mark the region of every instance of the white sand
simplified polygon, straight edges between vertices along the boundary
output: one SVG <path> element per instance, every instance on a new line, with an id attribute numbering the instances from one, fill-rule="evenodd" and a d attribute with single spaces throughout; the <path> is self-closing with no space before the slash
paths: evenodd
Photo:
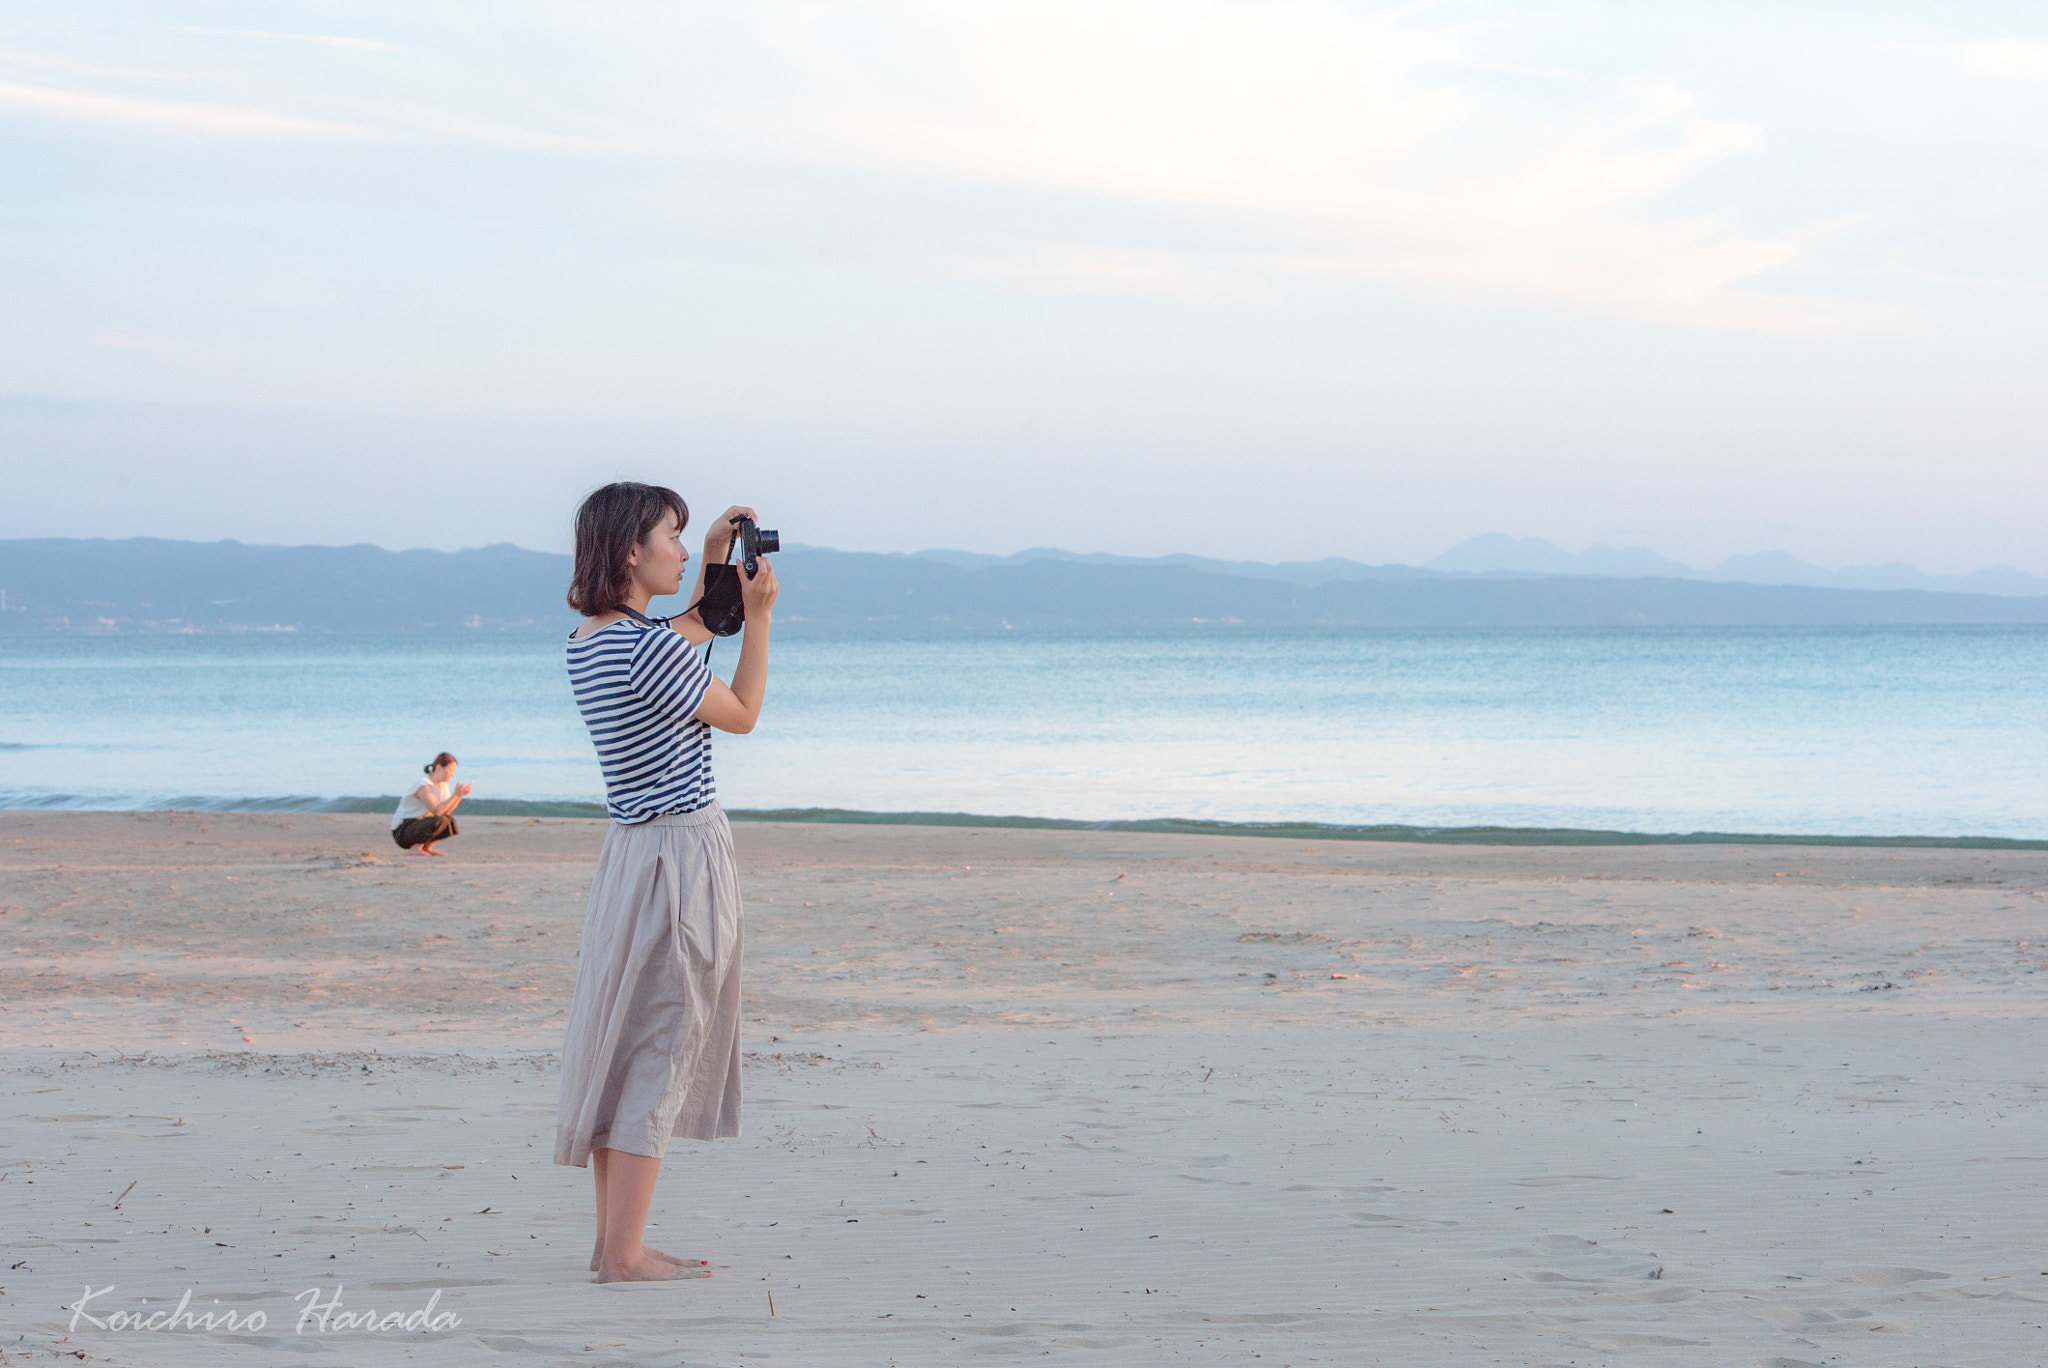
<path id="1" fill-rule="evenodd" d="M 1757 848 L 1500 849 L 1034 832 L 740 825 L 749 906 L 747 1139 L 673 1148 L 655 1199 L 656 1243 L 716 1264 L 712 1280 L 621 1288 L 588 1281 L 590 1175 L 549 1164 L 558 1035 L 597 824 L 471 818 L 442 862 L 399 854 L 373 818 L 0 813 L 0 908 L 11 953 L 0 1003 L 0 1240 L 6 1247 L 0 1361 L 165 1364 L 941 1364 L 983 1359 L 1290 1364 L 2036 1364 L 2048 1342 L 2048 1031 L 2048 855 L 2024 853 Z M 82 1287 L 112 1285 L 87 1310 L 263 1309 L 269 1324 L 252 1337 L 66 1328 Z M 307 1288 L 351 1311 L 455 1311 L 461 1326 L 423 1334 L 294 1331 Z"/>

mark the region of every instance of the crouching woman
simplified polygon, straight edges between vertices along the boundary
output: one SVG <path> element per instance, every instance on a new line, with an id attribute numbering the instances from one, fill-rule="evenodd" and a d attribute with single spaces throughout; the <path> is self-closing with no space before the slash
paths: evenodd
<path id="1" fill-rule="evenodd" d="M 455 787 L 450 782 L 457 765 L 457 758 L 444 750 L 423 768 L 427 780 L 402 797 L 391 819 L 391 834 L 397 846 L 423 856 L 439 856 L 444 853 L 435 849 L 436 843 L 459 834 L 453 813 L 473 788 L 468 782 Z"/>

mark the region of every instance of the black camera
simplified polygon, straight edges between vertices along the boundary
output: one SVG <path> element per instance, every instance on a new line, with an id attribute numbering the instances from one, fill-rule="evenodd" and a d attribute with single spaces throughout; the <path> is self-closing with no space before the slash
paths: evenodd
<path id="1" fill-rule="evenodd" d="M 778 553 L 780 549 L 779 531 L 759 528 L 752 519 L 741 516 L 736 519 L 741 550 L 741 561 L 747 576 L 751 579 L 757 573 L 759 556 Z"/>
<path id="2" fill-rule="evenodd" d="M 725 563 L 708 564 L 704 567 L 703 594 L 695 608 L 703 625 L 716 636 L 730 636 L 740 631 L 744 623 L 744 612 L 739 573 L 730 562 L 736 544 L 740 552 L 745 574 L 750 580 L 757 573 L 760 557 L 780 551 L 779 531 L 760 528 L 749 518 L 740 516 L 733 520 L 737 525 L 737 535 L 727 548 Z"/>

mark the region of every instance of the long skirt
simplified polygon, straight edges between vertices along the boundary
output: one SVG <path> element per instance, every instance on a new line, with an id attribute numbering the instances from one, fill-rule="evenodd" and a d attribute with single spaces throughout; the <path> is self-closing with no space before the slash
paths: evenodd
<path id="1" fill-rule="evenodd" d="M 716 804 L 695 812 L 658 817 L 638 825 L 610 825 L 593 879 L 563 1048 L 554 1163 L 584 1167 L 592 1150 L 603 1147 L 660 1159 L 671 1135 L 703 1140 L 740 1135 L 741 1096 L 740 1017 L 742 916 L 729 823 Z"/>

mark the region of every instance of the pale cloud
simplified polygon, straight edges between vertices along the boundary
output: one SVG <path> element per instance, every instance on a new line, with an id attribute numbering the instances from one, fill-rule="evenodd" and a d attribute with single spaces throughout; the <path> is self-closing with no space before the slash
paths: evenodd
<path id="1" fill-rule="evenodd" d="M 574 154 L 611 158 L 632 155 L 639 150 L 616 138 L 599 138 L 527 128 L 429 104 L 401 101 L 357 102 L 347 101 L 338 106 L 349 110 L 367 126 L 373 125 L 388 133 L 431 142 L 446 142 L 524 151 Z"/>
<path id="2" fill-rule="evenodd" d="M 990 245 L 987 274 L 1150 295 L 1181 281 L 1195 296 L 1288 290 L 1342 278 L 1475 298 L 1536 300 L 1696 321 L 1755 324 L 1785 313 L 1764 296 L 1734 297 L 1737 285 L 1794 257 L 1796 245 L 1750 232 L 1731 214 L 1677 214 L 1657 204 L 1709 168 L 1758 147 L 1757 128 L 1709 115 L 1688 91 L 1663 84 L 1598 91 L 1556 77 L 1502 82 L 1485 34 L 1315 3 L 1258 6 L 1138 3 L 959 6 L 906 1 L 851 9 L 807 2 L 755 7 L 750 33 L 772 75 L 713 110 L 689 110 L 685 140 L 734 155 L 959 185 L 1020 190 L 1151 211 L 1160 236 L 1223 241 L 1221 249 L 1195 250 L 1177 241 Z"/>
<path id="3" fill-rule="evenodd" d="M 530 12 L 507 12 L 509 40 L 480 66 L 466 49 L 423 48 L 402 28 L 413 63 L 369 87 L 332 68 L 234 57 L 235 44 L 211 44 L 212 74 L 171 78 L 182 100 L 132 93 L 136 80 L 0 84 L 0 104 L 56 117 L 195 134 L 285 137 L 361 136 L 648 163 L 652 180 L 680 160 L 867 178 L 908 202 L 988 193 L 1030 197 L 1097 224 L 1026 231 L 981 211 L 903 243 L 903 257 L 934 269 L 1078 293 L 1203 300 L 1289 297 L 1341 284 L 1476 302 L 1516 302 L 1722 326 L 1783 327 L 1813 311 L 1746 284 L 1798 257 L 1798 235 L 1757 233 L 1732 211 L 1673 210 L 1666 202 L 1714 168 L 1758 150 L 1759 129 L 1713 113 L 1693 92 L 1672 83 L 1600 83 L 1512 62 L 1513 29 L 1444 23 L 1429 6 L 1378 9 L 1308 0 L 1250 5 L 1221 0 L 1040 0 L 962 5 L 931 0 L 759 0 L 753 4 L 593 7 L 551 43 Z M 387 50 L 398 44 L 328 35 L 186 29 L 201 37 Z"/>
<path id="4" fill-rule="evenodd" d="M 2048 85 L 2048 42 L 2009 38 L 1948 45 L 1947 50 L 1952 59 L 1966 70 L 1979 75 L 2034 84 Z"/>
<path id="5" fill-rule="evenodd" d="M 455 110 L 400 99 L 362 100 L 348 90 L 308 91 L 299 97 L 321 101 L 327 114 L 315 115 L 270 108 L 187 99 L 172 99 L 82 88 L 82 82 L 194 86 L 221 83 L 219 73 L 204 76 L 142 68 L 87 65 L 37 53 L 0 52 L 0 61 L 17 72 L 60 73 L 71 79 L 62 85 L 49 79 L 11 80 L 0 74 L 0 107 L 42 116 L 163 133 L 219 137 L 312 138 L 398 137 L 533 151 L 562 152 L 617 156 L 636 150 L 624 143 L 536 131 Z"/>
<path id="6" fill-rule="evenodd" d="M 262 30 L 244 30 L 183 26 L 165 26 L 165 32 L 266 42 L 283 42 L 366 52 L 393 52 L 402 50 L 398 44 L 357 37 L 321 34 L 302 34 Z"/>
<path id="7" fill-rule="evenodd" d="M 1853 97 L 1866 129 L 1904 146 L 1953 145 L 1963 156 L 1979 156 L 2027 148 L 2036 153 L 2048 142 L 2048 43 L 2016 37 L 1961 42 L 1891 41 L 1845 46 L 1842 61 L 1855 74 Z"/>
<path id="8" fill-rule="evenodd" d="M 976 252 L 936 252 L 926 257 L 926 264 L 941 275 L 996 283 L 1026 289 L 1075 294 L 1104 294 L 1192 303 L 1256 300 L 1271 293 L 1268 281 L 1285 263 L 1250 253 L 1209 253 L 1023 240 L 995 240 Z"/>
<path id="9" fill-rule="evenodd" d="M 43 116 L 160 133 L 269 138 L 346 138 L 360 136 L 369 130 L 354 125 L 243 106 L 131 96 L 46 85 L 0 80 L 0 106 Z"/>
<path id="10" fill-rule="evenodd" d="M 2048 291 L 2048 278 L 2029 278 L 1978 276 L 1931 270 L 1906 262 L 1895 262 L 1892 267 L 1892 273 L 1901 279 L 1934 285 L 2000 293 L 2036 293 Z"/>

